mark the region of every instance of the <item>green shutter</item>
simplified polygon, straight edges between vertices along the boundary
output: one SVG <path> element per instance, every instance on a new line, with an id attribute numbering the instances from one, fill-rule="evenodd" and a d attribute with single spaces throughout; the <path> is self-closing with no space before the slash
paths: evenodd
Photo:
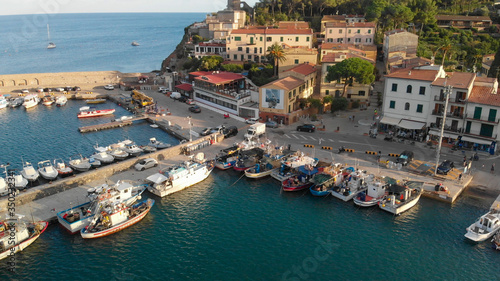
<path id="1" fill-rule="evenodd" d="M 481 119 L 482 109 L 482 107 L 475 107 L 473 119 Z"/>
<path id="2" fill-rule="evenodd" d="M 489 115 L 488 117 L 488 121 L 493 122 L 495 122 L 497 113 L 497 110 L 495 109 L 490 109 Z"/>
<path id="3" fill-rule="evenodd" d="M 471 125 L 471 121 L 467 121 L 466 126 L 465 132 L 468 133 L 470 133 Z"/>

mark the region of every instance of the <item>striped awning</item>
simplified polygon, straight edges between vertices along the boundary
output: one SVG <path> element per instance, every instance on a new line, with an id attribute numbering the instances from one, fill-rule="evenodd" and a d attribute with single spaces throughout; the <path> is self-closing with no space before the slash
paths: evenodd
<path id="1" fill-rule="evenodd" d="M 397 126 L 399 124 L 400 120 L 399 118 L 396 118 L 384 116 L 381 120 L 380 123 L 390 125 L 395 125 Z"/>
<path id="2" fill-rule="evenodd" d="M 417 121 L 405 119 L 401 119 L 401 120 L 398 125 L 400 127 L 406 129 L 415 130 L 419 130 L 424 129 L 422 128 L 426 126 L 426 123 L 424 122 Z"/>

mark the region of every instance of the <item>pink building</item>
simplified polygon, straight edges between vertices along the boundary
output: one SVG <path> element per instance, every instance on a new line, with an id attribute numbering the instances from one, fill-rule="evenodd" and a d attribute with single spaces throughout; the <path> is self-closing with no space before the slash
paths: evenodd
<path id="1" fill-rule="evenodd" d="M 371 22 L 327 22 L 325 28 L 325 42 L 330 43 L 358 44 L 366 45 L 370 45 L 374 44 L 375 28 L 375 23 Z"/>

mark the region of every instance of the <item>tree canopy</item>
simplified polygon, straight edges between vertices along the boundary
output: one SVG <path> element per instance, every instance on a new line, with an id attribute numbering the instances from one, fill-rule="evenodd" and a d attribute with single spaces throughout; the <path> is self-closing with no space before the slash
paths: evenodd
<path id="1" fill-rule="evenodd" d="M 350 58 L 345 60 L 330 67 L 329 66 L 328 72 L 326 78 L 329 82 L 337 80 L 343 80 L 344 84 L 342 95 L 343 97 L 345 93 L 347 86 L 352 83 L 355 82 L 362 84 L 371 84 L 375 80 L 374 69 L 373 65 L 367 61 L 359 58 Z"/>
<path id="2" fill-rule="evenodd" d="M 279 62 L 283 62 L 287 59 L 282 46 L 276 42 L 274 44 L 269 47 L 268 46 L 267 53 L 268 51 L 268 56 L 274 63 L 274 75 L 277 76 L 278 72 Z"/>

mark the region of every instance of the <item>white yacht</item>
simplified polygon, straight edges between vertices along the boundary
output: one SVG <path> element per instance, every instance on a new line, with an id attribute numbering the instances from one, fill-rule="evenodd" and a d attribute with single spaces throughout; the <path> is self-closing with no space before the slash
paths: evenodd
<path id="1" fill-rule="evenodd" d="M 38 96 L 35 94 L 31 94 L 24 97 L 24 99 L 23 106 L 27 109 L 34 107 L 38 104 L 40 100 Z"/>
<path id="2" fill-rule="evenodd" d="M 482 216 L 475 222 L 466 229 L 467 231 L 465 237 L 473 241 L 478 242 L 484 241 L 492 236 L 498 231 L 500 230 L 500 211 L 493 209 L 489 211 L 489 212 Z"/>
<path id="3" fill-rule="evenodd" d="M 152 183 L 148 188 L 150 192 L 158 196 L 163 197 L 172 193 L 176 192 L 200 182 L 207 178 L 210 174 L 214 167 L 212 163 L 205 162 L 203 153 L 197 153 L 195 160 L 188 161 L 169 168 L 166 170 L 149 176 L 146 180 Z"/>
<path id="4" fill-rule="evenodd" d="M 394 215 L 398 215 L 406 211 L 415 206 L 418 202 L 422 193 L 422 188 L 420 187 L 410 189 L 407 185 L 391 184 L 387 186 L 387 195 L 377 204 L 381 209 L 394 214 Z"/>
<path id="5" fill-rule="evenodd" d="M 38 171 L 41 176 L 47 180 L 51 181 L 52 180 L 56 179 L 58 175 L 58 171 L 54 168 L 50 160 L 45 160 L 47 161 L 42 161 L 38 163 Z"/>

